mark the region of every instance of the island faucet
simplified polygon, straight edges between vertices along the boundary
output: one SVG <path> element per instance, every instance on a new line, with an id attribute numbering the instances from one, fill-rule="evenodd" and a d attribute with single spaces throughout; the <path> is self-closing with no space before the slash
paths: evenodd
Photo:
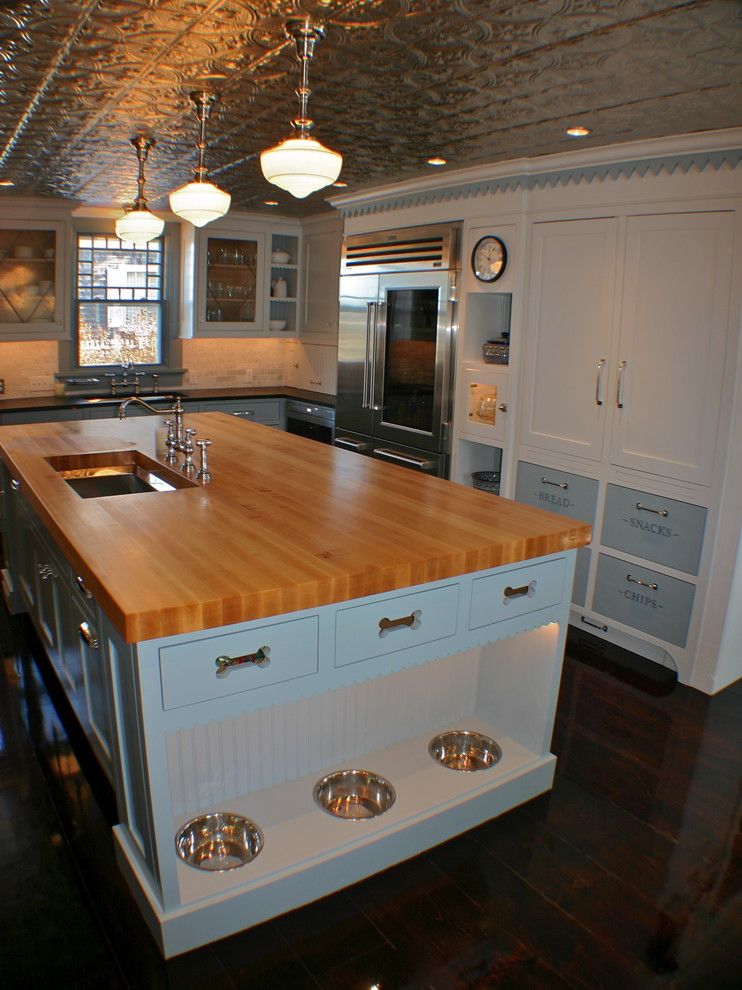
<path id="1" fill-rule="evenodd" d="M 137 396 L 130 397 L 120 404 L 118 410 L 118 417 L 123 421 L 126 417 L 126 408 L 131 403 L 139 403 L 157 415 L 174 415 L 175 433 L 174 441 L 176 449 L 183 449 L 184 437 L 183 422 L 184 410 L 179 396 L 163 395 L 162 398 L 174 400 L 172 407 L 166 407 L 162 408 L 154 406 Z"/>

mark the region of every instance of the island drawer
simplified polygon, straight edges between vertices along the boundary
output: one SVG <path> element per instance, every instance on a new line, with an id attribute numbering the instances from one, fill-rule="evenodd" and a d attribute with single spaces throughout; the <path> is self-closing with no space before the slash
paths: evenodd
<path id="1" fill-rule="evenodd" d="M 340 609 L 336 616 L 335 645 L 335 666 L 339 667 L 454 636 L 457 626 L 459 594 L 458 583 L 438 588 L 385 598 L 372 603 Z"/>
<path id="2" fill-rule="evenodd" d="M 268 624 L 224 635 L 203 635 L 160 649 L 159 658 L 163 705 L 165 710 L 212 700 L 314 674 L 318 669 L 318 636 L 319 620 L 315 615 L 283 622 Z M 218 677 L 217 658 L 226 658 L 231 661 Z"/>
<path id="3" fill-rule="evenodd" d="M 695 588 L 691 583 L 600 553 L 592 608 L 597 612 L 676 646 L 685 647 L 694 598 Z"/>
<path id="4" fill-rule="evenodd" d="M 698 574 L 707 511 L 704 507 L 615 485 L 608 484 L 601 541 L 603 545 L 692 574 Z"/>
<path id="5" fill-rule="evenodd" d="M 571 473 L 521 461 L 518 465 L 515 500 L 539 508 L 545 509 L 567 517 L 594 524 L 598 493 L 598 481 Z"/>
<path id="6" fill-rule="evenodd" d="M 472 585 L 472 594 L 469 618 L 469 629 L 478 628 L 554 605 L 561 600 L 564 580 L 564 558 L 552 560 L 475 579 Z"/>

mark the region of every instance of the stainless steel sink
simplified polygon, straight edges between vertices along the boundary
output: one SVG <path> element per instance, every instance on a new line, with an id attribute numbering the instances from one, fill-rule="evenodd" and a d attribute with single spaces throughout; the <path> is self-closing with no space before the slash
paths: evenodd
<path id="1" fill-rule="evenodd" d="M 149 394 L 128 395 L 122 394 L 114 396 L 110 395 L 99 396 L 93 395 L 80 395 L 74 397 L 75 405 L 87 406 L 98 405 L 118 405 L 127 400 L 136 397 L 150 404 L 165 403 L 172 402 L 173 397 L 182 396 L 183 392 L 173 391 L 168 392 Z"/>
<path id="2" fill-rule="evenodd" d="M 135 450 L 127 450 L 97 453 L 52 456 L 45 459 L 81 498 L 93 498 L 153 492 L 171 492 L 177 489 L 195 487 L 195 483 Z"/>

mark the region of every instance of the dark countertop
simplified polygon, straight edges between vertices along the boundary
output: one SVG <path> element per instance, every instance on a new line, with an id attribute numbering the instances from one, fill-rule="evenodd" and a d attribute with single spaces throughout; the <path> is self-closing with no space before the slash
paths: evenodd
<path id="1" fill-rule="evenodd" d="M 228 388 L 188 389 L 177 388 L 171 393 L 166 389 L 160 390 L 163 395 L 176 393 L 186 400 L 194 401 L 216 399 L 292 398 L 318 405 L 334 407 L 336 402 L 334 395 L 280 385 L 276 386 L 248 386 Z M 7 412 L 83 407 L 91 405 L 90 401 L 79 395 L 59 396 L 47 395 L 0 399 L 0 414 Z M 119 403 L 128 397 L 124 392 L 115 397 L 108 395 L 96 395 L 96 405 L 106 402 L 113 404 Z M 153 393 L 141 392 L 143 397 Z"/>

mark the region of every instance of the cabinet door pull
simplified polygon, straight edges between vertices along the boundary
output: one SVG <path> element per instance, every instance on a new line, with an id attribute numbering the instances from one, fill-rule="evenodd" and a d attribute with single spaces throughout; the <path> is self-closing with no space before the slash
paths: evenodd
<path id="1" fill-rule="evenodd" d="M 504 589 L 504 596 L 507 600 L 516 598 L 529 596 L 532 597 L 535 589 L 535 583 L 531 582 L 525 585 L 516 587 L 508 586 Z"/>
<path id="2" fill-rule="evenodd" d="M 650 588 L 650 589 L 655 591 L 658 590 L 658 585 L 652 582 L 648 582 L 641 579 L 634 578 L 631 574 L 626 574 L 626 580 L 631 583 L 634 583 L 641 586 Z"/>
<path id="3" fill-rule="evenodd" d="M 47 564 L 39 564 L 38 567 L 38 573 L 41 579 L 45 581 L 49 578 L 55 576 L 53 568 Z"/>
<path id="4" fill-rule="evenodd" d="M 383 618 L 379 620 L 379 636 L 382 637 L 391 630 L 397 628 L 406 627 L 414 630 L 420 627 L 422 614 L 421 610 L 415 610 L 407 616 L 400 617 L 395 619 Z"/>
<path id="5" fill-rule="evenodd" d="M 637 511 L 643 511 L 653 513 L 665 518 L 669 516 L 669 511 L 664 509 L 658 509 L 645 506 L 638 502 L 636 502 L 635 504 Z"/>
<path id="6" fill-rule="evenodd" d="M 563 490 L 567 490 L 569 486 L 567 482 L 560 482 L 548 479 L 543 475 L 540 480 L 542 484 L 554 486 L 559 488 Z"/>
<path id="7" fill-rule="evenodd" d="M 627 366 L 627 361 L 622 361 L 618 367 L 618 371 L 616 397 L 616 402 L 617 408 L 621 409 L 624 408 L 624 373 Z"/>
<path id="8" fill-rule="evenodd" d="M 79 627 L 80 636 L 89 648 L 93 650 L 99 650 L 99 642 L 97 637 L 87 621 L 83 621 Z"/>
<path id="9" fill-rule="evenodd" d="M 19 491 L 21 486 L 19 481 L 16 479 L 11 479 L 11 487 L 12 491 L 17 492 Z"/>
<path id="10" fill-rule="evenodd" d="M 606 358 L 601 358 L 597 365 L 597 371 L 595 395 L 595 399 L 596 405 L 601 406 L 603 405 L 603 371 L 606 364 Z"/>
<path id="11" fill-rule="evenodd" d="M 255 417 L 255 410 L 247 410 L 245 411 L 235 411 L 230 415 L 237 417 Z"/>
<path id="12" fill-rule="evenodd" d="M 217 677 L 222 678 L 226 676 L 233 668 L 246 665 L 266 668 L 270 663 L 270 648 L 267 646 L 262 646 L 255 653 L 234 657 L 223 655 L 216 658 L 215 663 Z"/>
<path id="13" fill-rule="evenodd" d="M 92 594 L 86 586 L 83 581 L 82 577 L 76 576 L 75 582 L 78 589 L 85 599 L 89 600 L 93 598 Z"/>
<path id="14" fill-rule="evenodd" d="M 592 628 L 598 629 L 604 632 L 608 632 L 608 626 L 604 624 L 597 623 L 582 615 L 581 618 L 581 622 L 586 625 Z"/>

